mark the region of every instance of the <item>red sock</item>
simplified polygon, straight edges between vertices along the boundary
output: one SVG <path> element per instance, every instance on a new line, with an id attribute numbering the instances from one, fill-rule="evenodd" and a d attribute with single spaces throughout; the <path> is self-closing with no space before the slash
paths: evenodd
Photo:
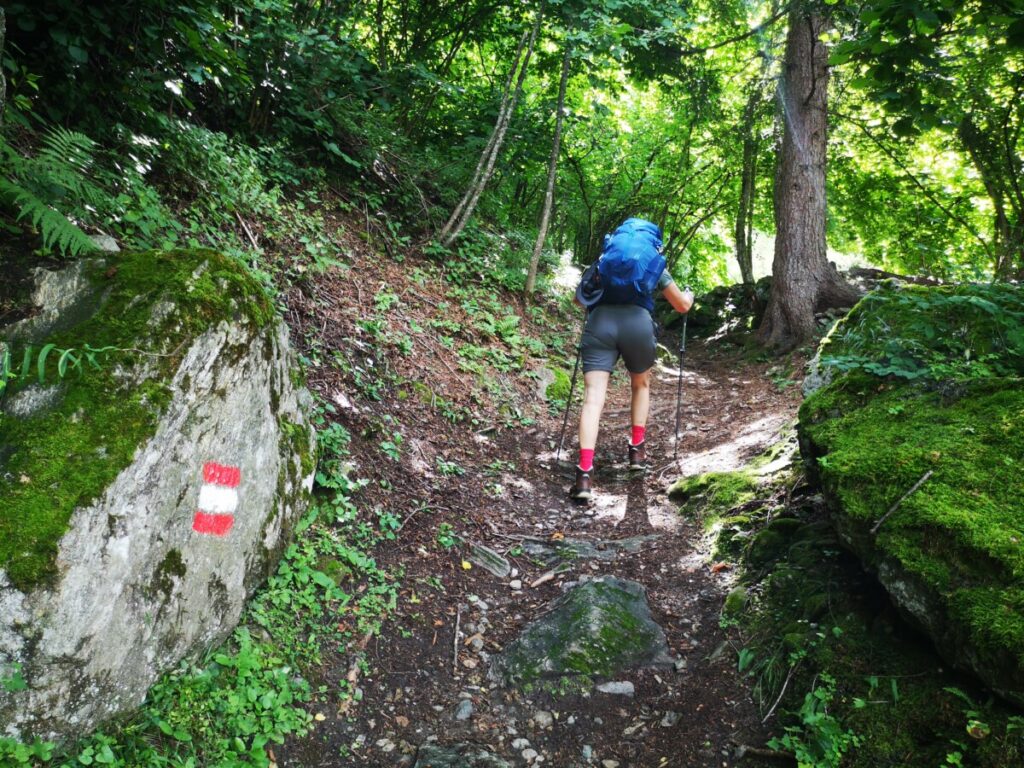
<path id="1" fill-rule="evenodd" d="M 645 436 L 645 426 L 632 425 L 632 434 L 631 445 L 636 446 L 644 442 Z"/>
<path id="2" fill-rule="evenodd" d="M 579 463 L 578 465 L 581 470 L 585 472 L 591 472 L 593 465 L 594 449 L 583 449 L 581 448 L 579 452 Z"/>

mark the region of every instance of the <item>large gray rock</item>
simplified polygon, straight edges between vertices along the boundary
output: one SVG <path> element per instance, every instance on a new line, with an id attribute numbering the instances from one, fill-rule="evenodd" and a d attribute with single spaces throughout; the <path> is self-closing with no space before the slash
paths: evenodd
<path id="1" fill-rule="evenodd" d="M 664 632 L 652 619 L 643 587 L 637 582 L 610 577 L 603 577 L 580 583 L 557 600 L 543 616 L 531 624 L 494 659 L 489 674 L 491 679 L 507 685 L 525 684 L 541 679 L 573 675 L 596 676 L 612 676 L 629 669 L 652 666 L 666 666 L 671 664 Z"/>
<path id="2" fill-rule="evenodd" d="M 212 252 L 163 252 L 112 256 L 41 277 L 36 295 L 48 303 L 32 319 L 0 331 L 15 350 L 50 339 L 60 349 L 103 345 L 122 350 L 97 355 L 98 369 L 60 379 L 53 370 L 44 388 L 34 384 L 9 394 L 0 411 L 0 496 L 8 507 L 0 524 L 0 678 L 19 676 L 28 684 L 23 691 L 0 690 L 0 735 L 61 740 L 81 735 L 106 719 L 138 707 L 156 677 L 182 659 L 224 639 L 238 622 L 246 599 L 271 571 L 308 499 L 314 462 L 314 434 L 303 412 L 307 395 L 296 385 L 286 331 L 258 286 L 233 261 Z M 74 311 L 75 323 L 67 324 L 58 306 Z"/>

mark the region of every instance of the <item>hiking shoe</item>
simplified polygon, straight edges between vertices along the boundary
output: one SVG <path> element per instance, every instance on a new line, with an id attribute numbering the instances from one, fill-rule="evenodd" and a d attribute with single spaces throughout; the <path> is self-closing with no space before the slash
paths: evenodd
<path id="1" fill-rule="evenodd" d="M 589 500 L 592 496 L 592 486 L 590 472 L 584 471 L 578 467 L 576 467 L 575 481 L 570 493 L 571 498 L 578 500 Z"/>
<path id="2" fill-rule="evenodd" d="M 648 469 L 645 441 L 635 445 L 628 445 L 628 469 L 631 471 L 642 471 Z"/>

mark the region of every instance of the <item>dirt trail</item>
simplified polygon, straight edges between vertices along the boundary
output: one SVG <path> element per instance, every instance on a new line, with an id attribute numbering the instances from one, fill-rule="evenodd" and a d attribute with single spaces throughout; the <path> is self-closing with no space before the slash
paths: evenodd
<path id="1" fill-rule="evenodd" d="M 406 487 L 392 490 L 422 499 L 431 509 L 409 519 L 386 561 L 404 568 L 403 590 L 395 618 L 367 647 L 369 667 L 358 679 L 363 699 L 346 714 L 329 712 L 310 737 L 284 746 L 276 755 L 281 766 L 412 765 L 421 744 L 473 743 L 514 765 L 637 767 L 750 765 L 738 756 L 738 745 L 762 746 L 765 735 L 719 620 L 722 600 L 732 581 L 729 567 L 712 567 L 700 524 L 680 518 L 664 490 L 678 475 L 736 469 L 777 439 L 780 429 L 794 417 L 800 396 L 795 385 L 780 390 L 769 378 L 770 363 L 754 363 L 691 342 L 685 367 L 680 471 L 672 462 L 677 370 L 658 366 L 648 436 L 652 470 L 637 478 L 626 471 L 626 440 L 629 433 L 628 383 L 621 371 L 613 376 L 595 462 L 596 500 L 585 506 L 567 498 L 572 469 L 568 460 L 556 466 L 552 448 L 562 419 L 549 415 L 532 428 L 472 433 L 420 417 L 414 469 Z M 596 692 L 515 691 L 496 688 L 487 679 L 488 660 L 561 594 L 563 585 L 584 575 L 631 578 L 645 585 L 652 615 L 665 631 L 676 668 L 629 671 L 615 679 L 634 684 L 634 696 Z M 565 537 L 600 543 L 641 535 L 654 536 L 637 551 L 600 559 L 569 560 L 564 571 L 531 588 L 551 567 L 521 553 L 521 544 Z M 465 568 L 466 547 L 442 550 L 435 535 L 443 519 L 470 542 L 485 545 L 507 556 L 515 570 L 501 579 L 476 566 Z M 339 654 L 321 682 L 334 687 L 350 672 L 350 658 Z M 430 470 L 438 456 L 460 464 L 466 474 L 445 478 Z M 566 438 L 570 459 L 576 437 Z"/>

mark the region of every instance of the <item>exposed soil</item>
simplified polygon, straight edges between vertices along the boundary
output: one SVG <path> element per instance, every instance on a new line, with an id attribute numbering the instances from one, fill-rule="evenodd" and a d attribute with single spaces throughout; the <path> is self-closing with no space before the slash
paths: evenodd
<path id="1" fill-rule="evenodd" d="M 362 701 L 339 710 L 336 696 L 313 710 L 326 716 L 309 736 L 274 749 L 280 766 L 411 765 L 420 744 L 473 742 L 516 765 L 583 766 L 613 760 L 622 766 L 751 766 L 740 745 L 762 746 L 767 736 L 718 617 L 732 579 L 728 565 L 710 562 L 705 534 L 695 522 L 680 518 L 664 490 L 679 475 L 736 468 L 774 442 L 800 402 L 798 387 L 774 384 L 767 372 L 772 365 L 712 343 L 690 342 L 684 368 L 680 464 L 673 462 L 677 369 L 658 365 L 648 437 L 652 469 L 638 478 L 625 469 L 629 387 L 621 370 L 613 378 L 596 459 L 596 500 L 584 506 L 567 498 L 575 440 L 572 417 L 562 463 L 554 460 L 562 415 L 549 413 L 534 379 L 498 373 L 503 393 L 485 395 L 429 331 L 414 335 L 411 354 L 376 346 L 356 324 L 385 286 L 403 299 L 387 316 L 400 328 L 424 327 L 437 316 L 464 324 L 460 335 L 482 345 L 455 302 L 445 308 L 442 282 L 408 283 L 409 263 L 331 274 L 306 283 L 289 296 L 289 321 L 306 357 L 325 359 L 337 352 L 369 377 L 391 371 L 397 381 L 376 402 L 354 391 L 352 374 L 325 364 L 310 368 L 309 386 L 338 407 L 338 418 L 353 433 L 353 456 L 359 475 L 372 481 L 357 499 L 361 509 L 386 508 L 404 520 L 399 535 L 377 551 L 378 563 L 405 571 L 397 613 L 365 646 L 369 670 L 352 667 L 358 642 L 326 658 L 319 683 L 334 692 L 345 678 L 356 679 Z M 635 684 L 635 695 L 608 694 L 569 683 L 559 690 L 507 691 L 487 681 L 487 659 L 508 643 L 573 581 L 584 575 L 614 574 L 645 585 L 652 614 L 666 634 L 676 667 L 629 671 L 614 679 Z M 619 540 L 638 535 L 656 535 L 638 551 L 608 559 L 563 561 L 564 571 L 531 588 L 552 566 L 520 553 L 522 543 L 560 539 Z M 442 547 L 436 537 L 441 523 L 448 523 L 468 542 L 483 544 L 507 556 L 517 571 L 501 580 L 477 565 L 465 569 L 466 546 Z M 478 420 L 475 426 L 446 420 L 438 407 L 439 396 L 464 406 Z M 403 433 L 402 461 L 387 459 L 377 447 L 392 428 Z M 442 474 L 437 458 L 460 465 L 465 474 Z M 470 717 L 457 721 L 455 711 L 464 698 L 473 704 Z M 546 729 L 532 719 L 538 711 L 552 713 L 554 720 Z M 527 416 L 537 420 L 530 426 L 511 425 Z M 675 349 L 671 332 L 662 343 Z"/>

